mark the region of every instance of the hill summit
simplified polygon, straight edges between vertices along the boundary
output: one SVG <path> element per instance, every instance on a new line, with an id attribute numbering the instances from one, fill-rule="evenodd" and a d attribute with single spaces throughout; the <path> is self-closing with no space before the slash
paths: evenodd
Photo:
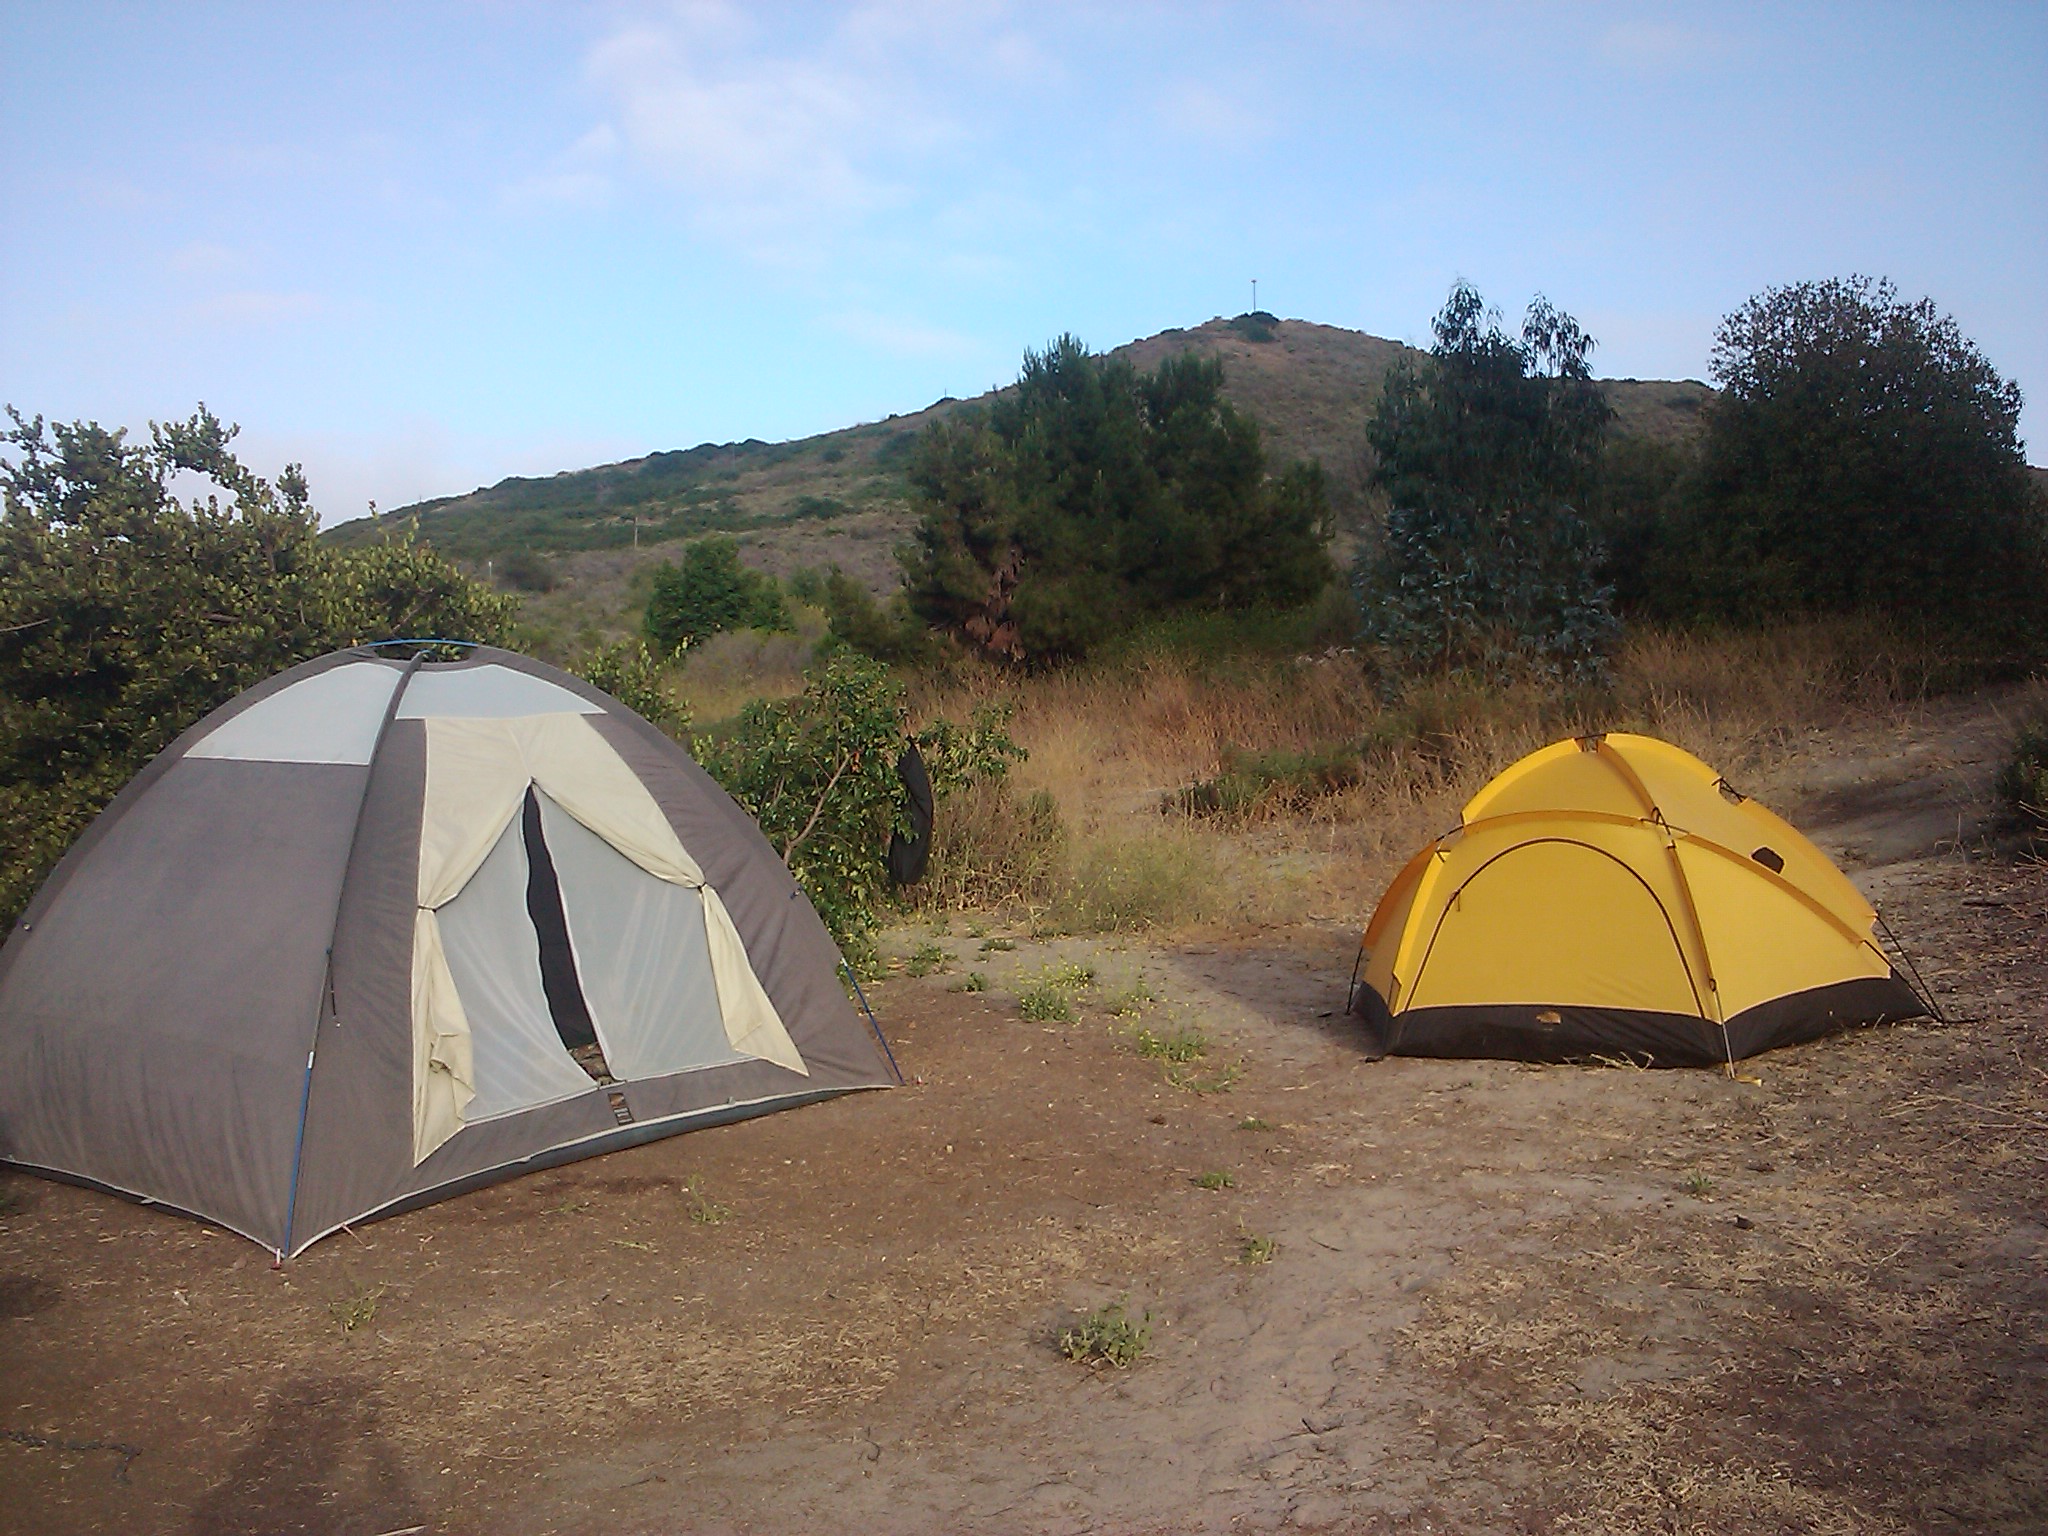
<path id="1" fill-rule="evenodd" d="M 771 545 L 842 542 L 831 534 L 898 537 L 911 516 L 905 469 L 918 435 L 928 423 L 1001 392 L 970 401 L 943 399 L 921 410 L 798 440 L 710 444 L 544 477 L 514 477 L 463 495 L 433 499 L 335 526 L 328 536 L 343 544 L 371 539 L 381 525 L 415 521 L 420 537 L 453 557 L 482 564 L 523 550 L 549 553 L 642 548 L 717 530 L 761 533 Z M 1389 367 L 1413 349 L 1384 337 L 1256 312 L 1157 333 L 1113 350 L 1144 370 L 1187 350 L 1224 361 L 1226 396 L 1258 422 L 1273 462 L 1315 457 L 1328 473 L 1338 511 L 1354 510 L 1363 500 L 1365 427 Z M 1690 436 L 1711 390 L 1697 381 L 1602 381 L 1621 432 L 1664 439 Z"/>

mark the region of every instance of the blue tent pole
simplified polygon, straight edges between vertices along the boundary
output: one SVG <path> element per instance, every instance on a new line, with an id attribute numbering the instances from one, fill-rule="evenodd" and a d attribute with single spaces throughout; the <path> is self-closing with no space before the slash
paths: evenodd
<path id="1" fill-rule="evenodd" d="M 882 1046 L 899 1085 L 904 1084 L 905 1080 L 886 1038 L 857 978 L 849 964 L 842 958 L 842 969 L 855 992 L 861 1007 Z"/>

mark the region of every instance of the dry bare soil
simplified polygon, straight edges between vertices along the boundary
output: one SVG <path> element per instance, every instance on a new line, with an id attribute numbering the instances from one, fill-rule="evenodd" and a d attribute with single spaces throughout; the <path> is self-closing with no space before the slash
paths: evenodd
<path id="1" fill-rule="evenodd" d="M 0 1184 L 0 1527 L 27 1532 L 1232 1531 L 2022 1532 L 2048 1527 L 2048 1222 L 2040 1189 L 2048 1152 L 2048 868 L 1988 849 L 1976 830 L 2000 730 L 1994 708 L 1963 703 L 1929 714 L 1908 739 L 1866 726 L 1819 739 L 1763 790 L 1848 862 L 1918 953 L 1949 1022 L 1871 1030 L 1763 1057 L 1736 1081 L 1711 1073 L 1363 1059 L 1341 1009 L 1356 929 L 1306 925 L 1161 946 L 1063 941 L 1005 949 L 955 923 L 941 973 L 885 983 L 876 999 L 910 1086 L 696 1134 L 523 1179 L 332 1238 L 281 1271 L 249 1243 L 177 1216 L 17 1175 Z M 1151 1317 L 1149 1350 L 1128 1370 L 1070 1363 L 1055 1342 L 1079 1315 L 1115 1300 Z M 1094 966 L 1072 1023 L 1021 1018 L 1015 994 L 1054 962 Z M 1176 1068 L 1134 1047 L 1196 1025 L 1209 1052 Z"/>

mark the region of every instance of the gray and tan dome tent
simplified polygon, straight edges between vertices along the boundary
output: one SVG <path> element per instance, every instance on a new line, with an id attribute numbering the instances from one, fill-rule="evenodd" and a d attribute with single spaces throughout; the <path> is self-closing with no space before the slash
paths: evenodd
<path id="1" fill-rule="evenodd" d="M 1565 740 L 1531 754 L 1498 775 L 1465 805 L 1459 826 L 1416 853 L 1383 894 L 1365 934 L 1350 1010 L 1365 1020 L 1376 1049 L 1387 1054 L 1569 1060 L 1609 1053 L 1653 1065 L 1731 1064 L 1757 1052 L 1856 1025 L 1921 1016 L 1929 1012 L 1877 945 L 1874 908 L 1819 848 L 1690 754 L 1654 738 L 1616 733 Z"/>
<path id="2" fill-rule="evenodd" d="M 476 647 L 460 662 L 406 661 L 372 646 L 311 661 L 244 693 L 186 732 L 114 800 L 49 877 L 0 953 L 0 1161 L 109 1188 L 207 1217 L 287 1256 L 345 1224 L 526 1169 L 896 1080 L 885 1046 L 841 990 L 835 944 L 757 825 L 672 741 L 616 701 L 568 675 L 508 652 Z"/>

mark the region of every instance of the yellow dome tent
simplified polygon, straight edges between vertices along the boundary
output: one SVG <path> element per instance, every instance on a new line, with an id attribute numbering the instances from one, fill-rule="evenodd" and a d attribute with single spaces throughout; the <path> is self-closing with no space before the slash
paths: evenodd
<path id="1" fill-rule="evenodd" d="M 1363 940 L 1363 974 L 1350 1002 L 1388 1054 L 1566 1060 L 1611 1053 L 1654 1065 L 1719 1064 L 1854 1025 L 1925 1015 L 1928 1011 L 1874 941 L 1875 910 L 1828 858 L 1788 823 L 1736 791 L 1699 759 L 1654 738 L 1619 733 L 1565 740 L 1530 755 L 1498 775 L 1465 806 L 1460 826 L 1423 849 L 1396 876 L 1375 910 Z"/>

